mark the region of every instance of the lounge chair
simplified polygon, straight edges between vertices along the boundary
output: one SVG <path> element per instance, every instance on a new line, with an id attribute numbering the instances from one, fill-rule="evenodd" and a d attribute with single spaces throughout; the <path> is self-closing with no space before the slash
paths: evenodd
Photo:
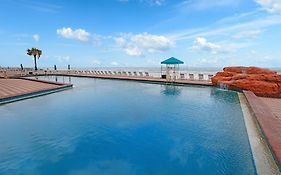
<path id="1" fill-rule="evenodd" d="M 210 79 L 214 76 L 211 74 L 208 75 L 208 80 L 212 80 Z"/>
<path id="2" fill-rule="evenodd" d="M 199 76 L 199 80 L 204 80 L 204 75 L 202 74 L 197 75 Z"/>
<path id="3" fill-rule="evenodd" d="M 185 79 L 185 74 L 181 73 L 180 76 L 181 79 Z"/>

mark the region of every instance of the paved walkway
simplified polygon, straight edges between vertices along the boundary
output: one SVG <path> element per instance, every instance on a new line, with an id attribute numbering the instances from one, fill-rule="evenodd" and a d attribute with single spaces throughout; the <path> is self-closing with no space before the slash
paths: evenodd
<path id="1" fill-rule="evenodd" d="M 54 90 L 68 85 L 58 83 L 54 83 L 42 81 L 33 80 L 19 79 L 4 79 L 0 78 L 0 100 L 2 100 L 8 98 L 34 93 L 44 91 L 50 90 Z"/>

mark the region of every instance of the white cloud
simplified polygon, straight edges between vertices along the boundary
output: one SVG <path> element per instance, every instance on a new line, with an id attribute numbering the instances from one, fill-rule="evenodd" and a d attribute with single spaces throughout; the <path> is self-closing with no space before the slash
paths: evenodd
<path id="1" fill-rule="evenodd" d="M 257 51 L 255 50 L 251 50 L 250 53 L 254 55 L 255 54 L 257 54 Z"/>
<path id="2" fill-rule="evenodd" d="M 126 40 L 125 39 L 121 37 L 117 37 L 116 39 L 115 37 L 115 41 L 117 45 L 117 46 L 121 47 L 125 46 L 126 42 Z"/>
<path id="3" fill-rule="evenodd" d="M 38 34 L 34 34 L 32 37 L 34 41 L 38 42 L 40 40 L 40 36 Z"/>
<path id="4" fill-rule="evenodd" d="M 260 33 L 261 35 L 261 30 L 252 30 L 248 31 L 243 31 L 238 33 L 233 36 L 233 38 L 238 39 L 250 38 L 254 38 L 258 36 Z"/>
<path id="5" fill-rule="evenodd" d="M 148 3 L 152 4 L 150 5 L 155 5 L 160 6 L 164 4 L 165 0 L 148 0 Z"/>
<path id="6" fill-rule="evenodd" d="M 230 25 L 226 25 L 221 27 L 205 28 L 194 30 L 194 29 L 177 32 L 171 34 L 168 36 L 174 40 L 181 40 L 192 39 L 197 37 L 216 36 L 221 36 L 230 35 L 232 36 L 234 32 L 241 31 L 261 30 L 268 27 L 281 24 L 281 16 L 279 15 L 271 15 L 269 16 L 249 21 L 242 23 L 237 23 Z"/>
<path id="7" fill-rule="evenodd" d="M 119 64 L 120 63 L 114 61 L 110 63 L 112 66 L 118 66 Z"/>
<path id="8" fill-rule="evenodd" d="M 215 54 L 222 51 L 223 50 L 222 46 L 219 45 L 214 43 L 208 42 L 206 38 L 200 37 L 199 37 L 195 39 L 194 44 L 192 47 L 193 50 L 197 50 L 210 52 L 214 54 Z"/>
<path id="9" fill-rule="evenodd" d="M 241 2 L 241 0 L 217 0 L 209 2 L 211 1 L 209 0 L 187 0 L 180 3 L 176 6 L 176 10 L 178 11 L 185 12 L 192 10 L 205 10 L 220 7 L 232 6 L 236 6 L 240 4 Z"/>
<path id="10" fill-rule="evenodd" d="M 281 12 L 281 1 L 279 0 L 255 0 L 258 4 L 262 6 L 262 8 L 271 13 L 280 12 Z"/>
<path id="11" fill-rule="evenodd" d="M 190 48 L 191 50 L 200 51 L 209 52 L 213 54 L 217 54 L 226 53 L 232 52 L 240 48 L 242 48 L 246 46 L 241 44 L 239 44 L 241 45 L 225 43 L 217 44 L 219 43 L 214 43 L 207 41 L 207 39 L 203 37 L 197 37 L 194 42 L 194 45 Z"/>
<path id="12" fill-rule="evenodd" d="M 100 65 L 101 63 L 101 61 L 99 60 L 92 60 L 91 63 L 95 65 Z"/>
<path id="13" fill-rule="evenodd" d="M 154 35 L 146 33 L 143 33 L 134 35 L 130 33 L 125 33 L 127 34 L 121 34 L 121 36 L 114 39 L 117 46 L 121 48 L 125 53 L 131 56 L 139 56 L 144 54 L 145 53 L 149 53 L 162 52 L 167 50 L 174 46 L 174 42 L 170 39 L 167 37 L 160 35 Z"/>
<path id="14" fill-rule="evenodd" d="M 70 39 L 74 39 L 82 41 L 84 41 L 84 42 L 89 40 L 90 35 L 91 34 L 83 29 L 72 30 L 71 28 L 60 28 L 62 29 L 57 29 L 57 34 L 65 38 Z"/>
<path id="15" fill-rule="evenodd" d="M 219 62 L 219 58 L 207 58 L 209 59 L 204 58 L 202 59 L 201 59 L 197 62 L 201 65 L 203 65 L 210 64 L 215 65 Z"/>
<path id="16" fill-rule="evenodd" d="M 134 0 L 136 1 L 130 0 L 117 0 L 120 2 L 126 3 L 132 1 L 130 2 L 135 2 L 135 1 L 140 3 L 144 3 L 149 5 L 152 6 L 162 6 L 165 2 L 165 0 Z"/>
<path id="17" fill-rule="evenodd" d="M 70 56 L 55 56 L 56 59 L 60 62 L 68 62 L 70 60 Z"/>
<path id="18" fill-rule="evenodd" d="M 141 56 L 142 55 L 142 51 L 137 47 L 136 46 L 132 47 L 133 46 L 127 46 L 129 47 L 125 47 L 124 50 L 125 51 L 127 55 L 132 56 Z"/>
<path id="19" fill-rule="evenodd" d="M 173 46 L 174 44 L 170 39 L 164 36 L 158 35 L 153 35 L 146 33 L 141 33 L 143 34 L 138 34 L 131 37 L 131 41 L 142 48 L 149 50 L 147 51 L 152 53 L 154 52 L 163 51 L 167 50 Z"/>
<path id="20" fill-rule="evenodd" d="M 16 6 L 20 6 L 21 8 L 25 8 L 27 10 L 32 10 L 40 12 L 53 13 L 59 13 L 62 8 L 62 6 L 52 3 L 48 3 L 37 1 L 25 0 L 22 0 L 18 1 L 11 1 L 11 5 Z"/>

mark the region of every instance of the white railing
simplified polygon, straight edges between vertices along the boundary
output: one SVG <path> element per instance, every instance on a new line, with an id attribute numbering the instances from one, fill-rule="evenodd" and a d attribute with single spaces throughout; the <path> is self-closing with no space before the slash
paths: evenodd
<path id="1" fill-rule="evenodd" d="M 21 70 L 21 69 L 14 68 L 12 69 L 0 69 L 0 77 L 16 77 L 34 75 L 65 75 L 69 74 L 80 75 L 90 75 L 111 76 L 119 76 L 140 77 L 151 77 L 160 78 L 162 73 L 158 72 L 138 71 L 113 70 L 101 70 L 87 69 L 89 70 L 83 69 L 78 69 L 66 70 L 68 69 L 62 70 L 61 70 L 40 69 L 36 71 L 33 69 L 25 69 Z M 186 80 L 195 80 L 210 81 L 212 77 L 213 77 L 215 73 L 209 72 L 194 72 L 182 71 L 177 75 L 177 79 Z"/>
<path id="2" fill-rule="evenodd" d="M 101 70 L 73 70 L 69 71 L 65 70 L 64 71 L 60 70 L 56 72 L 64 74 L 66 73 L 68 74 L 87 75 L 94 75 L 113 76 L 127 76 L 132 77 L 130 76 L 139 77 L 155 77 L 160 78 L 162 74 L 158 73 L 159 74 L 154 73 L 139 71 L 119 71 Z M 177 79 L 188 80 L 195 80 L 210 81 L 211 79 L 214 75 L 214 73 L 210 73 L 206 72 L 202 73 L 194 72 L 188 72 L 186 73 L 180 73 Z"/>

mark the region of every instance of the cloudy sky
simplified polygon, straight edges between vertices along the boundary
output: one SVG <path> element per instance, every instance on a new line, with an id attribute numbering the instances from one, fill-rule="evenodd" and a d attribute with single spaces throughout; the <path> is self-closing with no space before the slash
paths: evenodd
<path id="1" fill-rule="evenodd" d="M 31 0 L 1 0 L 0 7 L 0 50 L 0 66 L 17 66 L 21 63 L 25 66 L 33 66 L 33 60 L 25 54 L 27 48 L 36 47 L 42 49 L 43 55 L 39 62 L 40 67 L 51 67 L 55 64 L 61 67 L 70 64 L 74 67 L 111 67 L 132 66 L 136 67 L 149 66 L 159 66 L 159 62 L 166 58 L 173 56 L 183 60 L 187 66 L 210 67 L 220 67 L 228 65 L 252 65 L 266 67 L 281 67 L 281 0 L 188 0 L 184 1 L 176 0 L 96 0 L 90 1 L 68 0 L 43 0 L 39 1 Z"/>

